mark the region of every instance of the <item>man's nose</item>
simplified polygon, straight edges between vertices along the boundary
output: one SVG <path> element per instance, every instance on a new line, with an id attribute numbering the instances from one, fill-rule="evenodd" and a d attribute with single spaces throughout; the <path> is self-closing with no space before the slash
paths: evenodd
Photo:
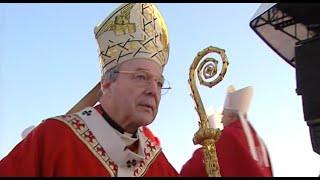
<path id="1" fill-rule="evenodd" d="M 147 91 L 148 94 L 159 95 L 160 95 L 161 91 L 161 89 L 159 88 L 157 79 L 152 78 L 148 84 Z"/>

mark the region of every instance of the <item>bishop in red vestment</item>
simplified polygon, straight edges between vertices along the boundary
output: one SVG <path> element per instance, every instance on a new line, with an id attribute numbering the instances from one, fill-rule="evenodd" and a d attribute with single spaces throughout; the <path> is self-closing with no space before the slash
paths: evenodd
<path id="1" fill-rule="evenodd" d="M 167 28 L 164 19 L 155 5 L 151 3 L 125 3 L 112 12 L 109 16 L 95 27 L 94 32 L 99 48 L 99 59 L 101 70 L 101 81 L 77 104 L 66 114 L 49 118 L 43 121 L 29 133 L 27 131 L 23 133 L 23 140 L 15 146 L 11 152 L 0 161 L 0 176 L 64 177 L 81 176 L 123 177 L 180 176 L 168 160 L 154 138 L 148 138 L 143 131 L 143 127 L 152 123 L 156 116 L 162 93 L 171 88 L 164 85 L 163 71 L 169 56 L 169 41 Z M 94 106 L 98 100 L 100 105 Z"/>
<path id="2" fill-rule="evenodd" d="M 248 122 L 246 114 L 251 100 L 253 91 L 252 87 L 248 87 L 235 91 L 231 85 L 225 101 L 222 119 L 223 129 L 220 137 L 216 143 L 216 148 L 219 166 L 220 168 L 220 173 L 222 177 L 273 177 L 272 169 L 267 149 L 263 141 L 257 134 L 252 125 Z M 184 164 L 179 175 L 186 177 L 191 176 L 198 176 L 203 177 L 207 176 L 204 163 L 203 162 L 204 156 L 202 148 L 198 148 L 193 154 L 191 158 Z"/>

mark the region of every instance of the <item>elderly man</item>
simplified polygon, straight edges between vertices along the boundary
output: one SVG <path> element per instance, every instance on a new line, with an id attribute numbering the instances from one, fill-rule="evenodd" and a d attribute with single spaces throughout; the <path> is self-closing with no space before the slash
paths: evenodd
<path id="1" fill-rule="evenodd" d="M 272 169 L 268 153 L 266 147 L 263 142 L 247 119 L 247 114 L 252 97 L 253 89 L 251 86 L 235 91 L 234 86 L 229 86 L 228 93 L 225 100 L 223 111 L 222 121 L 224 128 L 216 144 L 217 153 L 221 176 L 224 177 L 273 177 Z M 181 170 L 180 176 L 207 176 L 203 160 L 204 157 L 202 148 L 199 148 L 194 152 L 192 157 L 189 161 L 185 163 Z"/>
<path id="2" fill-rule="evenodd" d="M 101 93 L 99 100 L 100 104 L 93 107 L 86 107 L 80 111 L 50 118 L 43 121 L 0 162 L 0 176 L 93 176 L 116 177 L 124 176 L 128 177 L 153 176 L 180 176 L 168 161 L 158 145 L 144 135 L 140 127 L 146 126 L 152 123 L 156 117 L 162 93 L 171 87 L 166 86 L 163 71 L 169 56 L 169 39 L 166 25 L 157 7 L 151 3 L 128 3 L 122 5 L 115 10 L 103 21 L 95 27 L 94 31 L 99 47 L 99 57 L 102 78 L 98 89 Z"/>

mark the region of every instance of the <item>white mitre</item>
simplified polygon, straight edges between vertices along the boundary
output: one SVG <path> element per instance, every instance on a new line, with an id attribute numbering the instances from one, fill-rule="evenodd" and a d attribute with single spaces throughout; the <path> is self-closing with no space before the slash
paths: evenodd
<path id="1" fill-rule="evenodd" d="M 220 107 L 216 110 L 214 110 L 213 106 L 209 106 L 206 110 L 206 114 L 208 118 L 209 123 L 209 127 L 215 129 L 220 129 L 220 131 L 222 131 L 224 127 L 223 126 L 222 121 L 221 123 L 222 119 L 222 114 L 223 108 L 222 106 Z"/>
<path id="2" fill-rule="evenodd" d="M 228 92 L 225 101 L 224 105 L 224 109 L 236 110 L 237 111 L 241 114 L 244 115 L 248 112 L 250 104 L 252 99 L 253 93 L 253 87 L 251 86 L 246 87 L 238 90 L 236 91 L 233 85 L 230 85 L 228 89 Z"/>
<path id="3" fill-rule="evenodd" d="M 33 126 L 29 126 L 28 128 L 24 129 L 22 133 L 21 134 L 22 139 L 24 139 L 35 127 L 35 125 L 31 125 Z"/>

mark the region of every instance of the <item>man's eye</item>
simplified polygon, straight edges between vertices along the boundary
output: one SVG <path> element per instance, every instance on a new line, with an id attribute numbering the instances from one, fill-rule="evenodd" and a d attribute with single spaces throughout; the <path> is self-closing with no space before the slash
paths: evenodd
<path id="1" fill-rule="evenodd" d="M 146 75 L 141 74 L 137 74 L 136 77 L 137 79 L 144 80 L 146 79 Z"/>
<path id="2" fill-rule="evenodd" d="M 157 84 L 161 89 L 163 87 L 163 83 L 158 81 Z"/>

